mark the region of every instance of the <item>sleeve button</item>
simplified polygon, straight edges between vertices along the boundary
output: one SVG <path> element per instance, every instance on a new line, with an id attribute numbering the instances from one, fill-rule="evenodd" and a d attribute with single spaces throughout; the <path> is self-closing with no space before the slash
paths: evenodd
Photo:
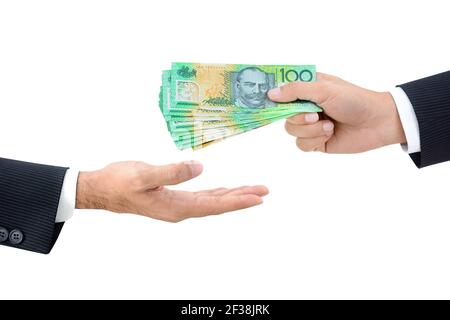
<path id="1" fill-rule="evenodd" d="M 8 239 L 9 235 L 9 234 L 8 230 L 2 227 L 0 227 L 0 243 L 6 241 Z"/>
<path id="2" fill-rule="evenodd" d="M 10 232 L 9 237 L 10 242 L 15 245 L 20 244 L 23 240 L 23 234 L 20 230 L 16 229 L 15 229 Z"/>

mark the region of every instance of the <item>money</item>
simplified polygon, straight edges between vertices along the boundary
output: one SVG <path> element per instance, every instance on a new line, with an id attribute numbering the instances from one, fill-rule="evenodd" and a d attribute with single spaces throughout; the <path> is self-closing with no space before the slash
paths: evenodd
<path id="1" fill-rule="evenodd" d="M 275 103 L 268 98 L 267 92 L 271 89 L 293 81 L 311 82 L 316 80 L 315 65 L 263 65 L 229 64 L 173 63 L 171 69 L 163 71 L 159 100 L 159 106 L 166 122 L 167 127 L 177 147 L 182 150 L 188 148 L 196 150 L 227 138 L 236 135 L 255 129 L 302 112 L 322 112 L 321 108 L 309 101 L 296 101 L 288 103 Z"/>

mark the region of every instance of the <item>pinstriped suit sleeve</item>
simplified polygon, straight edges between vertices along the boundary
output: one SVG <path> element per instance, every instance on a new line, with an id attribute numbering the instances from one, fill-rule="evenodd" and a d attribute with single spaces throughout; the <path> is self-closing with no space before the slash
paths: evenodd
<path id="1" fill-rule="evenodd" d="M 450 160 L 450 71 L 449 71 L 429 77 L 400 85 L 399 85 L 407 95 L 413 106 L 419 126 L 421 151 L 410 155 L 416 166 L 420 168 L 431 165 Z"/>
<path id="2" fill-rule="evenodd" d="M 41 253 L 49 253 L 53 246 L 62 228 L 63 223 L 55 223 L 55 219 L 59 202 L 61 190 L 67 168 L 37 164 L 0 158 L 0 227 L 10 230 L 19 229 L 23 234 L 23 241 L 17 245 L 8 240 L 0 244 Z"/>

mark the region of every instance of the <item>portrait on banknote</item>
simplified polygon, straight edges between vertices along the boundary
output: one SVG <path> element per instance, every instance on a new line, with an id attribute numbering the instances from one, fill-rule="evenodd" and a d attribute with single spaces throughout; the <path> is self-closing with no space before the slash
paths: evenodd
<path id="1" fill-rule="evenodd" d="M 246 67 L 239 71 L 231 73 L 232 95 L 235 105 L 242 108 L 249 108 L 256 109 L 272 107 L 276 104 L 269 100 L 266 93 L 271 89 L 275 87 L 275 79 L 274 74 L 265 72 L 257 67 Z"/>

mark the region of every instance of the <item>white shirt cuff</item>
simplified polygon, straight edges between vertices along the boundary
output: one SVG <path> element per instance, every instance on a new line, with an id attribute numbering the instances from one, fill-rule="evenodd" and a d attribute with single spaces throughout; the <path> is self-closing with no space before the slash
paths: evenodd
<path id="1" fill-rule="evenodd" d="M 72 169 L 68 169 L 65 176 L 61 192 L 57 213 L 55 221 L 57 223 L 66 221 L 71 218 L 75 210 L 76 192 L 77 183 L 79 171 Z"/>
<path id="2" fill-rule="evenodd" d="M 413 107 L 408 97 L 401 87 L 397 87 L 390 91 L 390 92 L 396 104 L 401 123 L 406 137 L 407 143 L 402 145 L 403 150 L 408 153 L 413 153 L 421 151 L 419 126 L 416 115 Z"/>

